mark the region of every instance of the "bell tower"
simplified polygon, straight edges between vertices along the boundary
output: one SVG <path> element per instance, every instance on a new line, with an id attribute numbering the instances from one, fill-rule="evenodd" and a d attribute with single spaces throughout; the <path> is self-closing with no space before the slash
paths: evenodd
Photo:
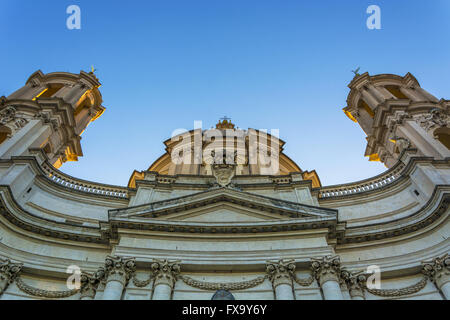
<path id="1" fill-rule="evenodd" d="M 101 85 L 94 73 L 82 71 L 78 74 L 59 72 L 44 74 L 39 70 L 31 75 L 24 86 L 7 97 L 0 97 L 0 158 L 5 159 L 15 156 L 28 155 L 30 148 L 41 148 L 46 154 L 53 165 L 58 168 L 66 161 L 77 161 L 78 157 L 83 155 L 80 143 L 82 133 L 91 121 L 95 121 L 106 109 L 101 105 L 102 99 L 99 89 Z"/>
<path id="2" fill-rule="evenodd" d="M 367 72 L 361 75 L 357 74 L 349 85 L 350 91 L 347 100 L 347 107 L 342 110 L 353 121 L 358 123 L 367 135 L 367 144 L 365 155 L 371 161 L 381 161 L 389 168 L 399 161 L 404 149 L 409 149 L 418 155 L 442 159 L 450 157 L 450 128 L 449 124 L 450 100 L 439 100 L 421 87 L 418 81 L 412 74 L 408 73 L 404 77 L 391 74 L 383 74 L 371 76 Z"/>

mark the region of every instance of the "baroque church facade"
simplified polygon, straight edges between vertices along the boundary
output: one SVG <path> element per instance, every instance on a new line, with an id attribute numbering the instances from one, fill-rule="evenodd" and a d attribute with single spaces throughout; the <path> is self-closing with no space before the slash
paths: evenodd
<path id="1" fill-rule="evenodd" d="M 362 181 L 323 187 L 315 171 L 304 171 L 283 152 L 284 141 L 253 129 L 239 130 L 228 119 L 218 122 L 211 139 L 206 131 L 196 130 L 165 141 L 166 152 L 146 170 L 133 172 L 127 186 L 114 186 L 77 179 L 58 170 L 66 161 L 75 161 L 83 155 L 79 135 L 105 111 L 99 89 L 100 83 L 93 72 L 76 74 L 60 72 L 45 74 L 39 71 L 33 74 L 22 88 L 0 101 L 0 299 L 165 300 L 209 300 L 213 299 L 260 300 L 299 300 L 450 299 L 449 213 L 450 195 L 450 101 L 437 98 L 422 88 L 413 76 L 357 74 L 349 85 L 350 91 L 344 112 L 353 121 L 359 124 L 367 136 L 366 156 L 372 161 L 381 161 L 388 169 L 382 174 Z M 268 163 L 253 155 L 261 150 L 272 159 Z"/>

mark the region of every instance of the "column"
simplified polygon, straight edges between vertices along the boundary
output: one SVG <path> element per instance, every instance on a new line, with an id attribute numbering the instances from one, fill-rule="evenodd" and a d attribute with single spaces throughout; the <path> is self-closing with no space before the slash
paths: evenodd
<path id="1" fill-rule="evenodd" d="M 426 128 L 431 126 L 419 118 L 418 121 L 422 121 L 423 128 L 420 124 L 413 120 L 409 120 L 405 121 L 403 126 L 398 127 L 397 131 L 410 140 L 412 144 L 416 146 L 425 156 L 431 156 L 440 158 L 444 158 L 450 156 L 448 149 L 428 133 Z"/>
<path id="2" fill-rule="evenodd" d="M 266 271 L 273 286 L 275 293 L 276 300 L 294 300 L 293 288 L 293 284 L 292 280 L 295 269 L 295 261 L 291 260 L 285 261 L 286 260 L 281 260 L 277 262 L 268 262 L 266 266 Z"/>
<path id="3" fill-rule="evenodd" d="M 341 269 L 340 260 L 338 256 L 326 256 L 328 257 L 318 258 L 312 259 L 311 267 L 315 277 L 318 281 L 320 286 L 322 289 L 325 300 L 343 300 L 343 296 L 340 287 L 340 277 Z"/>
<path id="4" fill-rule="evenodd" d="M 9 99 L 7 100 L 21 99 L 23 100 L 30 99 L 30 100 L 34 98 L 40 93 L 47 88 L 45 84 L 37 83 L 39 82 L 36 82 L 32 83 L 28 83 L 24 86 L 7 97 Z"/>
<path id="5" fill-rule="evenodd" d="M 44 125 L 40 120 L 34 119 L 30 119 L 25 125 L 25 126 L 13 133 L 13 135 L 7 140 L 1 144 L 0 149 L 0 156 L 3 158 L 8 158 L 12 156 L 20 156 L 26 154 L 33 143 L 38 140 L 43 140 L 51 135 L 51 129 L 49 125 Z"/>
<path id="6" fill-rule="evenodd" d="M 416 91 L 409 88 L 404 87 L 400 87 L 399 90 L 407 97 L 414 102 L 423 101 L 425 100 L 422 97 L 421 99 L 421 95 L 416 92 Z"/>
<path id="7" fill-rule="evenodd" d="M 422 88 L 419 86 L 415 86 L 414 89 L 418 92 L 425 97 L 426 100 L 433 102 L 439 102 L 439 99 L 438 99 L 427 91 Z"/>
<path id="8" fill-rule="evenodd" d="M 151 266 L 155 277 L 154 288 L 152 299 L 155 300 L 171 300 L 172 294 L 180 269 L 179 261 L 158 260 L 154 260 Z"/>
<path id="9" fill-rule="evenodd" d="M 382 92 L 380 92 L 378 88 L 371 84 L 368 84 L 367 87 L 369 91 L 372 95 L 376 97 L 379 103 L 384 102 L 382 101 L 386 100 L 386 99 Z"/>
<path id="10" fill-rule="evenodd" d="M 446 300 L 450 300 L 450 258 L 449 254 L 445 254 L 444 256 L 436 258 L 431 261 L 427 262 L 423 262 L 423 272 L 436 286 L 442 293 Z"/>
<path id="11" fill-rule="evenodd" d="M 68 103 L 74 105 L 84 94 L 88 89 L 86 85 L 82 82 L 77 82 L 71 87 L 67 88 L 67 90 L 65 91 L 58 92 L 57 96 L 61 97 L 62 98 Z"/>
<path id="12" fill-rule="evenodd" d="M 5 292 L 8 287 L 15 279 L 20 273 L 22 269 L 22 264 L 14 263 L 13 263 L 9 260 L 0 260 L 0 296 Z"/>
<path id="13" fill-rule="evenodd" d="M 372 110 L 374 112 L 379 103 L 375 97 L 367 90 L 363 88 L 360 92 L 361 92 L 363 99 Z"/>
<path id="14" fill-rule="evenodd" d="M 130 278 L 135 271 L 136 266 L 134 258 L 124 258 L 116 256 L 108 256 L 105 261 L 105 274 L 106 284 L 102 300 L 120 300 L 122 296 L 123 291 Z"/>

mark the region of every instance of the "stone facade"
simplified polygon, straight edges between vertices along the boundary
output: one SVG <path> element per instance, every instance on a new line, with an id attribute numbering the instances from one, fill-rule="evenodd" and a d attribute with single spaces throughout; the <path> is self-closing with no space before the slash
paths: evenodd
<path id="1" fill-rule="evenodd" d="M 165 142 L 167 153 L 154 162 L 147 171 L 133 173 L 127 187 L 106 185 L 74 178 L 58 171 L 57 167 L 82 155 L 80 135 L 87 125 L 103 113 L 98 80 L 93 73 L 53 73 L 45 75 L 39 71 L 31 76 L 24 87 L 0 101 L 0 299 L 83 299 L 211 300 L 213 296 L 239 300 L 252 299 L 308 300 L 445 299 L 450 299 L 449 243 L 450 165 L 448 116 L 450 101 L 436 98 L 422 88 L 411 74 L 404 76 L 357 74 L 349 86 L 351 90 L 344 111 L 354 121 L 359 123 L 368 136 L 366 154 L 371 161 L 382 161 L 389 168 L 384 174 L 358 182 L 334 186 L 322 186 L 316 172 L 304 171 L 282 151 L 284 142 L 274 136 L 261 140 L 262 132 L 247 130 L 238 131 L 226 118 L 217 125 L 216 132 L 228 132 L 242 137 L 244 142 L 235 152 L 211 153 L 210 161 L 172 162 L 174 151 L 195 161 L 196 139 L 204 133 L 193 130 L 181 139 L 172 139 Z M 250 160 L 252 138 L 269 155 L 277 155 L 278 167 L 270 175 L 264 165 Z M 200 152 L 212 145 L 212 140 L 200 140 Z M 371 285 L 379 277 L 379 286 Z"/>

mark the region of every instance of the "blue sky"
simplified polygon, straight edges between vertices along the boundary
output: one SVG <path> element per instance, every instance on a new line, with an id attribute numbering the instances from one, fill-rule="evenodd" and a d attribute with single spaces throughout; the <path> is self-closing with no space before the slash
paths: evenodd
<path id="1" fill-rule="evenodd" d="M 194 120 L 202 120 L 204 129 L 213 126 L 221 116 L 228 115 L 240 128 L 280 129 L 280 138 L 286 141 L 285 152 L 304 170 L 316 169 L 324 186 L 364 179 L 387 170 L 382 164 L 370 162 L 364 157 L 365 135 L 358 125 L 350 121 L 342 112 L 348 92 L 347 85 L 354 75 L 350 71 L 361 65 L 361 72 L 405 74 L 409 72 L 416 76 L 423 87 L 438 97 L 449 99 L 450 67 L 450 0 L 417 1 L 413 0 L 366 1 L 360 0 L 332 1 L 198 0 L 130 1 L 0 0 L 1 64 L 0 95 L 8 95 L 23 85 L 28 77 L 39 68 L 44 72 L 88 70 L 94 65 L 102 85 L 101 90 L 107 111 L 83 133 L 82 142 L 84 156 L 79 162 L 67 163 L 60 169 L 73 176 L 99 182 L 126 185 L 133 170 L 144 170 L 165 151 L 162 143 L 177 128 L 193 129 Z M 66 25 L 66 8 L 73 4 L 80 6 L 82 15 L 82 30 L 67 30 Z M 366 28 L 367 7 L 373 4 L 381 7 L 382 30 L 370 30 Z"/>

